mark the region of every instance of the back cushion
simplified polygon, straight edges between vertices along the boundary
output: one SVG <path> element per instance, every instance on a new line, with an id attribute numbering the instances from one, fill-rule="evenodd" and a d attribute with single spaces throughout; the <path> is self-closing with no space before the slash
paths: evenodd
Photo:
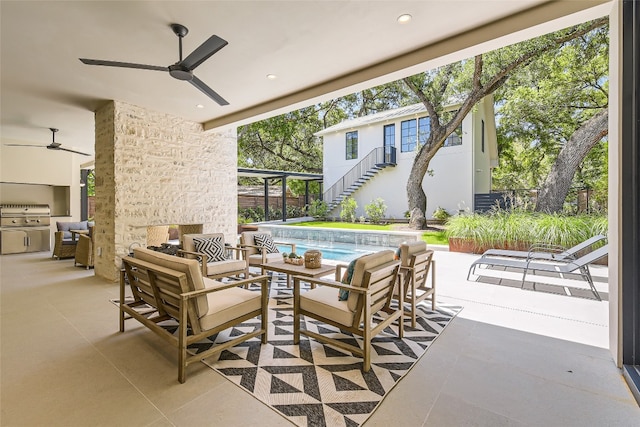
<path id="1" fill-rule="evenodd" d="M 422 241 L 413 241 L 415 242 L 404 243 L 400 245 L 400 258 L 402 266 L 409 266 L 410 257 L 414 254 L 420 252 L 425 251 L 427 247 L 426 242 Z"/>
<path id="2" fill-rule="evenodd" d="M 370 269 L 394 260 L 394 251 L 390 250 L 383 251 L 363 256 L 357 259 L 354 270 L 354 273 L 350 284 L 353 286 L 361 287 L 364 278 L 365 270 Z M 348 299 L 348 308 L 353 312 L 357 307 L 359 296 L 356 292 L 350 292 Z"/>
<path id="3" fill-rule="evenodd" d="M 198 261 L 165 254 L 155 251 L 143 248 L 134 248 L 134 258 L 187 274 L 189 287 L 193 286 L 193 290 L 200 290 L 205 288 L 200 267 Z M 196 304 L 198 312 L 198 317 L 206 316 L 208 309 L 208 304 L 206 294 L 196 298 Z"/>
<path id="4" fill-rule="evenodd" d="M 63 239 L 68 239 L 72 237 L 70 230 L 88 230 L 88 221 L 74 222 L 62 222 L 56 221 L 57 231 L 63 231 Z"/>

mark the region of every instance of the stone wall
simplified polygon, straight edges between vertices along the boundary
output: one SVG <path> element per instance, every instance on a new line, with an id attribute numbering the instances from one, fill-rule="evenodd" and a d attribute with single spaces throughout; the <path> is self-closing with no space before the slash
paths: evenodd
<path id="1" fill-rule="evenodd" d="M 227 242 L 235 243 L 237 220 L 237 145 L 235 128 L 221 131 L 203 131 L 201 124 L 116 101 L 109 103 L 95 113 L 96 129 L 96 237 L 95 274 L 111 280 L 118 280 L 121 257 L 128 254 L 130 245 L 136 242 L 145 245 L 147 225 L 180 224 L 203 224 L 204 232 L 223 232 Z"/>

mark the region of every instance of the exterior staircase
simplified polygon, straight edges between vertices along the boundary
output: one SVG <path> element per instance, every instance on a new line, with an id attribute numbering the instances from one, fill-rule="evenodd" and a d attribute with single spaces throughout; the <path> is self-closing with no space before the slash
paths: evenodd
<path id="1" fill-rule="evenodd" d="M 369 153 L 357 164 L 327 190 L 323 194 L 323 200 L 328 204 L 329 213 L 338 206 L 343 199 L 351 195 L 383 169 L 390 166 L 396 167 L 396 147 L 377 147 Z"/>

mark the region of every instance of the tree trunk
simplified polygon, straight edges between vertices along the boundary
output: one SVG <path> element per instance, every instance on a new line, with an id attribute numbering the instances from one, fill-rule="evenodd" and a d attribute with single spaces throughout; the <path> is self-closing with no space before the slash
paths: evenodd
<path id="1" fill-rule="evenodd" d="M 580 164 L 588 153 L 608 132 L 608 110 L 604 109 L 595 115 L 574 132 L 560 152 L 539 192 L 535 211 L 551 213 L 562 211 L 564 203 L 573 180 L 576 171 Z"/>

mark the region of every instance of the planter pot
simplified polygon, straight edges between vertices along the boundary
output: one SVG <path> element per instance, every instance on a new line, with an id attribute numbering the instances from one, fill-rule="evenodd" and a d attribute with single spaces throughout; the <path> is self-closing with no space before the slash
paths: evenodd
<path id="1" fill-rule="evenodd" d="M 449 251 L 454 252 L 461 252 L 466 253 L 481 254 L 490 249 L 504 249 L 511 250 L 528 251 L 531 244 L 526 242 L 505 242 L 488 245 L 477 244 L 475 241 L 468 239 L 449 237 Z"/>
<path id="2" fill-rule="evenodd" d="M 242 232 L 249 231 L 258 231 L 258 226 L 254 225 L 246 224 L 238 224 L 237 229 L 238 234 L 241 234 Z"/>

